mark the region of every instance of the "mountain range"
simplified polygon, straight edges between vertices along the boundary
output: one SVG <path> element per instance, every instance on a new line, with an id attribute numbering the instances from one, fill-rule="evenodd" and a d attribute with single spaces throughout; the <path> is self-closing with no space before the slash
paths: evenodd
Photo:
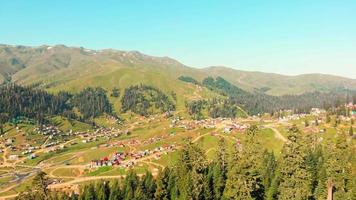
<path id="1" fill-rule="evenodd" d="M 114 87 L 125 88 L 131 85 L 142 83 L 152 85 L 166 91 L 175 91 L 179 94 L 183 95 L 187 95 L 187 91 L 191 90 L 190 86 L 177 79 L 181 76 L 189 76 L 199 81 L 209 76 L 216 77 L 220 76 L 242 89 L 250 92 L 257 91 L 276 96 L 292 94 L 301 94 L 316 91 L 326 92 L 343 89 L 356 89 L 356 80 L 337 76 L 320 74 L 308 74 L 293 76 L 289 76 L 270 73 L 243 71 L 230 68 L 217 66 L 199 69 L 187 66 L 173 59 L 166 57 L 157 57 L 145 55 L 136 51 L 122 51 L 110 49 L 100 50 L 93 50 L 80 47 L 68 47 L 63 45 L 49 46 L 44 45 L 37 47 L 4 45 L 0 45 L 0 83 L 8 82 L 12 82 L 23 85 L 32 85 L 54 91 L 63 90 L 63 89 L 76 91 L 88 86 L 100 86 L 106 89 L 111 89 Z"/>

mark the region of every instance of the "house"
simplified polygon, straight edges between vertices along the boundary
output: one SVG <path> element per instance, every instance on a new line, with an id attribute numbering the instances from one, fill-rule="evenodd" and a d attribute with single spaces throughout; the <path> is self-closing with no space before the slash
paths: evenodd
<path id="1" fill-rule="evenodd" d="M 350 115 L 356 117 L 356 110 L 351 110 L 350 113 Z"/>
<path id="2" fill-rule="evenodd" d="M 28 158 L 29 159 L 33 159 L 37 157 L 36 154 L 33 153 L 29 155 Z"/>
<path id="3" fill-rule="evenodd" d="M 225 133 L 230 133 L 233 129 L 234 128 L 230 126 L 226 126 L 223 131 Z"/>
<path id="4" fill-rule="evenodd" d="M 15 161 L 13 160 L 18 160 L 18 155 L 10 155 L 9 158 L 9 160 Z"/>

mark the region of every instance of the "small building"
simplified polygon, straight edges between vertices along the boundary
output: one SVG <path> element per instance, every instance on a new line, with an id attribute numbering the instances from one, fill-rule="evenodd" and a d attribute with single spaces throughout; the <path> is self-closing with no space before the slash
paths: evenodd
<path id="1" fill-rule="evenodd" d="M 230 133 L 233 129 L 233 127 L 228 126 L 224 128 L 223 132 L 226 133 Z"/>
<path id="2" fill-rule="evenodd" d="M 18 160 L 18 157 L 20 156 L 16 155 L 10 155 L 9 158 L 9 160 L 15 161 L 13 160 Z"/>
<path id="3" fill-rule="evenodd" d="M 37 157 L 36 154 L 33 153 L 29 155 L 28 158 L 29 159 L 33 159 Z"/>

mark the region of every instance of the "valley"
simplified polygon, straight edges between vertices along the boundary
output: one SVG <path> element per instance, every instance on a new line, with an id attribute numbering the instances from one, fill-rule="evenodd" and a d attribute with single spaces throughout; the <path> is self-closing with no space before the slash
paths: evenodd
<path id="1" fill-rule="evenodd" d="M 52 47 L 48 46 L 32 47 L 1 45 L 0 50 L 0 73 L 4 81 L 0 87 L 0 199 L 26 199 L 33 195 L 62 195 L 66 198 L 83 198 L 87 195 L 96 195 L 92 191 L 105 186 L 112 188 L 110 193 L 125 190 L 122 195 L 130 199 L 141 193 L 139 184 L 151 183 L 156 187 L 163 187 L 161 183 L 170 177 L 176 181 L 174 188 L 170 188 L 171 195 L 188 195 L 193 181 L 211 181 L 209 188 L 220 184 L 220 192 L 210 188 L 201 189 L 201 192 L 214 191 L 217 199 L 234 194 L 231 184 L 243 168 L 244 178 L 256 173 L 263 179 L 263 191 L 257 194 L 277 195 L 274 184 L 283 185 L 278 178 L 282 168 L 296 161 L 292 168 L 297 166 L 316 177 L 309 189 L 313 191 L 322 190 L 319 194 L 310 194 L 310 196 L 325 195 L 325 172 L 331 177 L 338 173 L 331 170 L 341 165 L 330 166 L 329 160 L 342 158 L 348 172 L 343 179 L 334 181 L 350 180 L 356 171 L 354 158 L 346 155 L 355 151 L 354 121 L 356 117 L 356 80 L 325 75 L 306 75 L 293 77 L 255 72 L 244 72 L 221 67 L 201 69 L 190 68 L 171 59 L 147 56 L 140 53 L 111 50 L 98 51 L 59 45 Z M 158 189 L 151 189 L 148 199 L 161 195 Z M 284 164 L 290 157 L 301 155 Z M 202 179 L 189 180 L 196 176 Z M 187 185 L 183 181 L 192 181 Z"/>

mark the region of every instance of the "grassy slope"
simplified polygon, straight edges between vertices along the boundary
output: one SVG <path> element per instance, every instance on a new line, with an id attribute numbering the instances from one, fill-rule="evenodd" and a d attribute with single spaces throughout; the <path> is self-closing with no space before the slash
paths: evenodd
<path id="1" fill-rule="evenodd" d="M 78 48 L 71 48 L 59 45 L 52 47 L 44 46 L 35 48 L 25 47 L 12 47 L 0 45 L 0 82 L 3 77 L 4 71 L 13 75 L 11 80 L 23 84 L 41 83 L 42 87 L 47 87 L 53 90 L 70 88 L 72 90 L 76 90 L 87 85 L 102 85 L 109 89 L 118 84 L 122 88 L 128 85 L 135 84 L 142 82 L 154 85 L 164 90 L 178 90 L 177 94 L 185 94 L 186 88 L 180 82 L 175 79 L 181 75 L 187 75 L 195 78 L 200 81 L 208 76 L 221 76 L 236 85 L 246 90 L 252 91 L 256 88 L 266 87 L 272 88 L 266 92 L 273 95 L 296 94 L 317 90 L 326 91 L 341 87 L 356 88 L 356 80 L 348 79 L 335 76 L 311 74 L 313 75 L 287 76 L 268 73 L 241 71 L 223 67 L 213 67 L 202 69 L 189 68 L 171 59 L 164 57 L 153 57 L 144 55 L 137 52 L 127 52 L 111 50 L 95 51 Z M 16 62 L 12 62 L 15 57 Z"/>
<path id="2" fill-rule="evenodd" d="M 316 90 L 321 91 L 329 91 L 335 89 L 344 87 L 356 89 L 356 79 L 349 79 L 341 77 L 329 75 L 315 74 L 309 74 L 294 76 L 288 76 L 270 73 L 254 72 L 242 71 L 224 67 L 213 67 L 202 70 L 205 74 L 213 76 L 220 76 L 241 88 L 246 90 L 251 91 L 257 88 L 267 87 L 272 88 L 265 93 L 272 95 L 299 94 L 307 92 L 311 92 Z"/>

